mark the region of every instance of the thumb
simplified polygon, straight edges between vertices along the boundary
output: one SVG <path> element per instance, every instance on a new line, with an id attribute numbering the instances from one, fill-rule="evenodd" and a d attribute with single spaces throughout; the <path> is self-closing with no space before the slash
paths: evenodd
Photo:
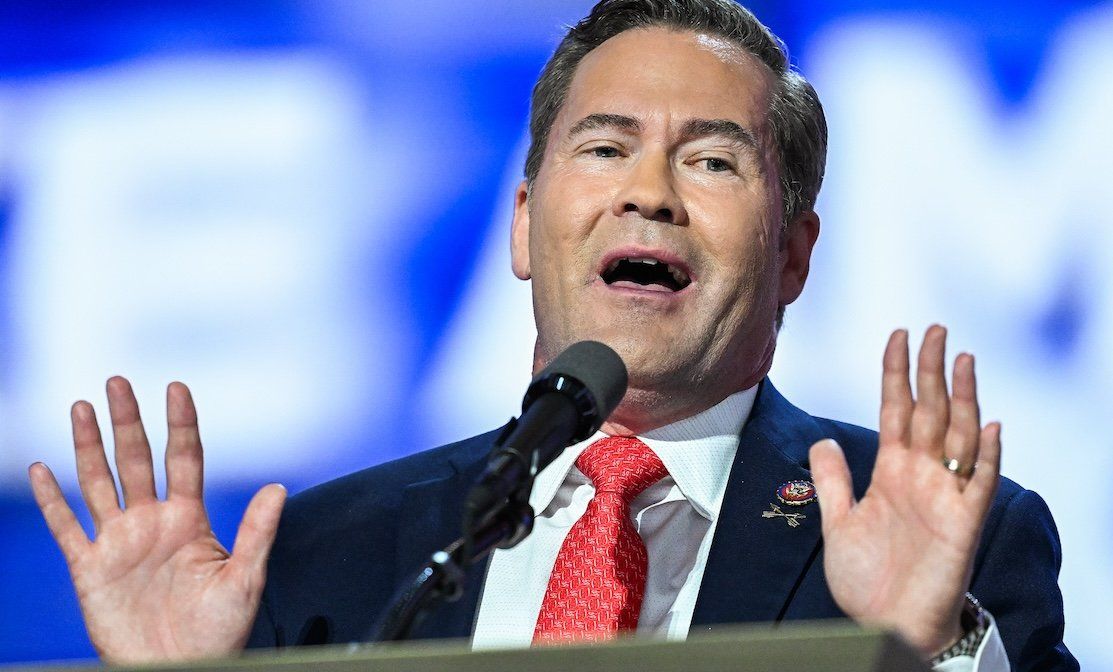
<path id="1" fill-rule="evenodd" d="M 251 499 L 237 533 L 232 552 L 233 561 L 240 565 L 245 569 L 258 571 L 265 567 L 270 550 L 276 535 L 278 524 L 287 493 L 283 485 L 271 483 L 262 489 Z"/>
<path id="2" fill-rule="evenodd" d="M 814 444 L 811 448 L 809 454 L 811 469 L 823 518 L 823 526 L 825 531 L 832 525 L 837 525 L 849 512 L 855 503 L 852 486 L 851 474 L 843 452 L 838 443 L 832 439 L 825 439 Z"/>

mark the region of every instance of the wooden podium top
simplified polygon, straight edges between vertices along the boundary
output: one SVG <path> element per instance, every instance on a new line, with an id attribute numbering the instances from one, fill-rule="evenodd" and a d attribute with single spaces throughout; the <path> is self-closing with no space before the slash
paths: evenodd
<path id="1" fill-rule="evenodd" d="M 238 658 L 163 665 L 110 669 L 209 672 L 262 670 L 348 672 L 488 672 L 528 670 L 532 672 L 706 672 L 725 670 L 779 671 L 798 669 L 809 672 L 902 671 L 928 670 L 915 651 L 894 634 L 865 629 L 844 622 L 784 626 L 774 629 L 764 626 L 717 628 L 679 643 L 630 637 L 603 645 L 558 646 L 529 649 L 496 649 L 473 651 L 463 642 L 443 642 L 391 643 L 368 646 L 307 647 L 282 651 L 249 652 Z M 71 663 L 6 668 L 5 672 L 79 672 L 106 669 L 98 664 L 75 665 Z"/>

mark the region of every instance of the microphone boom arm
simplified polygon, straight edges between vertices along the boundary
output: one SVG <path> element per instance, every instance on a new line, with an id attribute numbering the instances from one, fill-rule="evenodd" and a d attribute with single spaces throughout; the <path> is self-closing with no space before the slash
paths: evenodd
<path id="1" fill-rule="evenodd" d="M 462 525 L 462 537 L 431 557 L 414 580 L 397 594 L 369 641 L 394 641 L 411 638 L 412 633 L 438 601 L 457 601 L 462 594 L 467 569 L 498 547 L 512 548 L 532 532 L 535 514 L 528 501 L 535 477 L 567 446 L 588 438 L 596 432 L 625 394 L 628 374 L 620 357 L 602 343 L 587 341 L 574 344 L 562 353 L 532 381 L 524 397 L 522 417 L 511 420 L 499 435 L 485 470 L 466 497 Z"/>

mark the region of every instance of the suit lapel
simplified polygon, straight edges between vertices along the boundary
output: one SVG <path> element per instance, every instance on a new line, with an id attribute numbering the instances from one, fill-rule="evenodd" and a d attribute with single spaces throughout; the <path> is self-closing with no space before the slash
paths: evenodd
<path id="1" fill-rule="evenodd" d="M 794 508 L 779 503 L 775 491 L 787 481 L 811 479 L 807 466 L 807 449 L 824 436 L 812 418 L 786 401 L 768 380 L 764 381 L 740 438 L 692 621 L 692 632 L 719 623 L 769 622 L 781 619 L 804 574 L 817 558 L 821 540 L 818 502 Z M 453 452 L 443 473 L 407 487 L 399 512 L 399 535 L 395 583 L 407 586 L 432 553 L 457 539 L 460 531 L 460 514 L 468 488 L 478 478 L 498 431 L 469 440 Z M 423 637 L 470 637 L 488 564 L 486 560 L 468 570 L 463 598 L 454 603 L 444 603 L 432 612 L 418 633 Z M 762 518 L 762 513 L 775 504 L 784 512 L 804 514 L 797 527 L 791 527 L 783 517 Z"/>
<path id="2" fill-rule="evenodd" d="M 410 585 L 423 565 L 428 562 L 432 554 L 456 540 L 460 535 L 464 500 L 469 489 L 481 472 L 497 432 L 470 439 L 449 457 L 449 473 L 408 486 L 403 496 L 398 519 L 398 551 L 395 569 L 395 584 L 400 587 Z M 444 638 L 470 638 L 487 564 L 486 559 L 467 569 L 463 596 L 455 602 L 443 602 L 436 606 L 416 632 L 419 637 Z"/>
<path id="3" fill-rule="evenodd" d="M 810 480 L 811 476 L 806 467 L 808 448 L 823 437 L 811 417 L 789 404 L 766 379 L 760 390 L 750 417 L 741 434 L 739 446 L 729 479 L 692 621 L 692 632 L 717 623 L 769 622 L 781 620 L 804 574 L 817 557 L 821 540 L 819 506 L 817 502 L 795 507 L 782 504 L 775 495 L 779 487 L 791 480 Z M 782 516 L 763 517 L 762 512 L 771 511 L 774 504 L 784 513 L 804 514 L 795 528 Z"/>

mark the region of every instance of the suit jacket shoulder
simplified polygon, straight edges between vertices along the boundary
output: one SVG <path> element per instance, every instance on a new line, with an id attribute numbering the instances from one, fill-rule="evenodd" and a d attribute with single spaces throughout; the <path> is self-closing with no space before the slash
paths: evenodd
<path id="1" fill-rule="evenodd" d="M 1057 584 L 1062 552 L 1052 516 L 1039 495 L 1002 476 L 982 533 L 969 589 L 995 618 L 1011 664 L 1017 670 L 1078 670 L 1078 664 L 1063 643 L 1064 623 L 1062 596 Z M 743 431 L 738 458 L 731 475 L 727 494 L 735 502 L 747 502 L 750 508 L 762 499 L 746 492 L 743 483 L 771 489 L 797 466 L 810 477 L 807 452 L 811 445 L 822 438 L 834 438 L 842 447 L 850 467 L 856 496 L 861 497 L 869 486 L 878 446 L 877 432 L 839 421 L 812 416 L 792 405 L 766 380 L 755 403 L 755 412 Z M 720 524 L 726 523 L 734 534 L 716 535 L 708 570 L 717 552 L 730 556 L 715 567 L 716 576 L 735 575 L 746 545 L 761 544 L 777 550 L 756 552 L 761 571 L 741 587 L 748 590 L 758 587 L 763 573 L 779 579 L 778 596 L 783 600 L 773 617 L 774 600 L 759 614 L 745 613 L 740 620 L 774 621 L 842 616 L 829 591 L 823 569 L 819 511 L 794 530 L 784 526 L 739 533 L 739 525 L 726 520 L 726 501 Z M 739 616 L 738 607 L 722 604 L 725 614 L 701 614 L 711 622 L 726 614 L 728 622 Z M 735 506 L 730 513 L 732 519 L 746 518 L 752 514 Z M 729 591 L 733 588 L 721 580 L 712 590 Z M 764 463 L 759 469 L 747 468 L 745 461 Z M 717 602 L 712 591 L 707 591 L 708 602 Z"/>
<path id="2" fill-rule="evenodd" d="M 1052 515 L 1041 496 L 1002 475 L 983 530 L 982 539 L 977 552 L 970 590 L 997 621 L 1009 659 L 1017 670 L 1078 669 L 1078 664 L 1063 643 L 1064 629 L 1063 602 L 1057 581 L 1062 559 L 1061 545 Z M 877 448 L 877 432 L 833 420 L 815 418 L 816 422 L 843 446 L 855 478 L 856 496 L 861 497 L 867 487 Z"/>
<path id="3" fill-rule="evenodd" d="M 317 486 L 291 498 L 284 511 L 269 562 L 264 595 L 248 647 L 265 647 L 362 641 L 370 634 L 397 589 L 437 550 L 458 537 L 465 486 L 475 479 L 497 435 L 495 431 L 372 467 Z M 468 636 L 470 623 L 450 628 L 442 608 L 429 625 L 428 637 Z M 475 600 L 474 589 L 462 602 L 465 609 Z"/>

